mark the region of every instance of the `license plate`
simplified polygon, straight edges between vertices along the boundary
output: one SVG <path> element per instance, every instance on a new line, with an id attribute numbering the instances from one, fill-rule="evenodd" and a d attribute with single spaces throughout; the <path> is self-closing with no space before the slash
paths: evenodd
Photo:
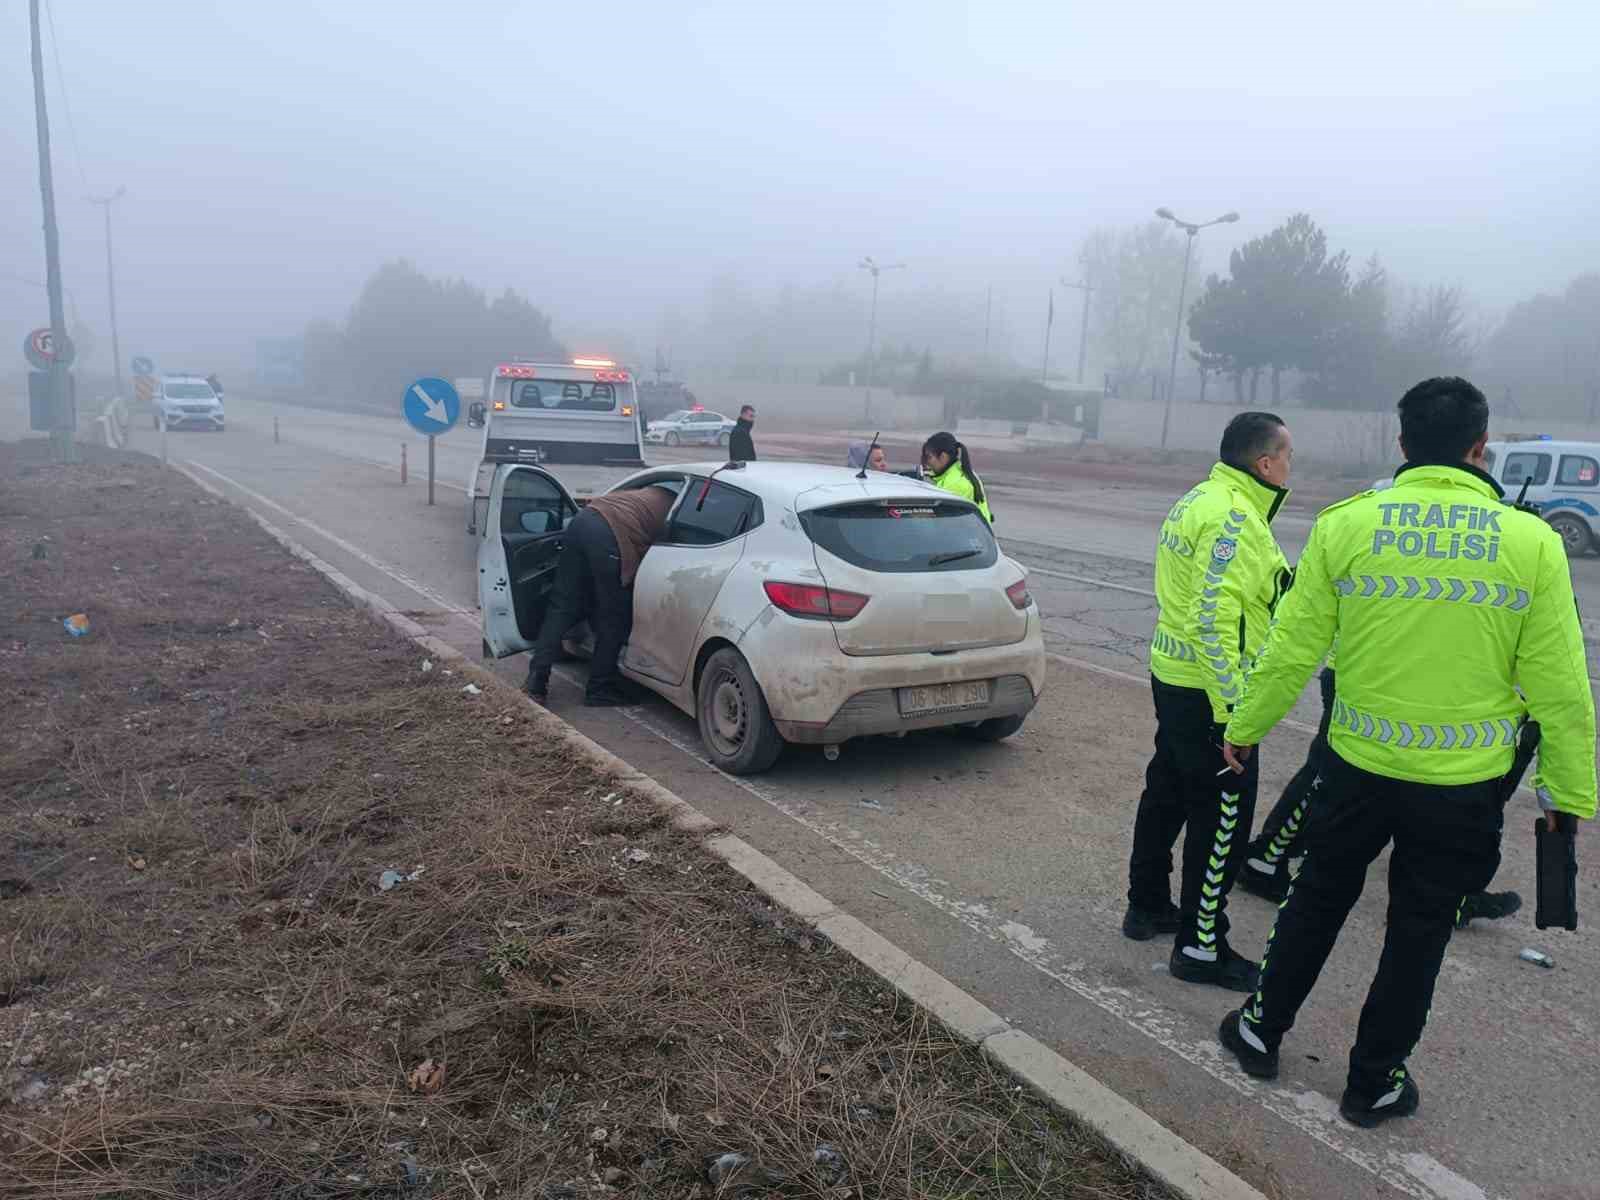
<path id="1" fill-rule="evenodd" d="M 991 682 L 986 680 L 897 689 L 901 716 L 906 717 L 987 706 L 990 702 Z"/>

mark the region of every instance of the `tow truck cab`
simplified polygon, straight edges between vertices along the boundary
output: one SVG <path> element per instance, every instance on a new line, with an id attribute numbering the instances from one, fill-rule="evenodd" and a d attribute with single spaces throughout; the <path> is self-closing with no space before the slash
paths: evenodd
<path id="1" fill-rule="evenodd" d="M 469 407 L 468 424 L 483 427 L 483 448 L 469 484 L 467 530 L 474 534 L 481 527 L 496 466 L 503 463 L 577 463 L 642 467 L 642 431 L 633 372 L 608 359 L 577 358 L 561 364 L 518 359 L 496 365 L 490 378 L 487 400 Z"/>

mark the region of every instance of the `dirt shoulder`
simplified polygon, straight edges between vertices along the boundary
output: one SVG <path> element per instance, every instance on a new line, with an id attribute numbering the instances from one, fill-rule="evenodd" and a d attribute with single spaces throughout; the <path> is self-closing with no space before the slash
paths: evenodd
<path id="1" fill-rule="evenodd" d="M 36 443 L 0 444 L 0 679 L 10 703 L 10 745 L 0 765 L 0 1151 L 12 1196 L 503 1196 L 1160 1197 L 1166 1194 L 816 934 L 772 906 L 651 806 L 544 741 L 526 707 L 505 691 L 479 692 L 355 608 L 239 511 L 140 456 L 91 451 L 84 466 L 49 467 Z M 89 631 L 72 637 L 62 619 L 82 613 Z"/>

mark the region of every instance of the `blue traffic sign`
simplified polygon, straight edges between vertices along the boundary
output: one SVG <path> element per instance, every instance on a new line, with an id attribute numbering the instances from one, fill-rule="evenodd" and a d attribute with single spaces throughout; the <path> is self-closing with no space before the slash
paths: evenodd
<path id="1" fill-rule="evenodd" d="M 137 376 L 150 376 L 154 374 L 154 363 L 148 356 L 137 356 L 132 359 L 131 364 L 132 373 Z"/>
<path id="2" fill-rule="evenodd" d="M 418 433 L 428 436 L 443 434 L 453 427 L 460 415 L 460 398 L 455 388 L 446 380 L 430 377 L 417 380 L 406 388 L 403 399 L 403 410 L 405 418 Z"/>

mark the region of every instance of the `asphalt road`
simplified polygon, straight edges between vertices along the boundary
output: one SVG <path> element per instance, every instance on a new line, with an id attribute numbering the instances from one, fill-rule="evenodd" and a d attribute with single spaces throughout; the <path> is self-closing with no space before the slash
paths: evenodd
<path id="1" fill-rule="evenodd" d="M 1425 1041 L 1411 1062 L 1425 1094 L 1420 1117 L 1374 1133 L 1353 1129 L 1336 1116 L 1349 1042 L 1380 947 L 1386 898 L 1379 867 L 1285 1049 L 1283 1077 L 1270 1087 L 1247 1079 L 1215 1047 L 1215 1027 L 1235 997 L 1175 982 L 1164 969 L 1170 941 L 1135 944 L 1120 937 L 1129 833 L 1153 726 L 1143 654 L 1155 613 L 1149 575 L 1156 525 L 1173 496 L 1154 489 L 992 484 L 1007 550 L 1028 566 L 1054 658 L 1047 693 L 1022 733 L 1004 745 L 980 746 L 934 734 L 850 744 L 832 765 L 815 750 L 791 749 L 768 776 L 738 781 L 702 761 L 693 723 L 659 700 L 612 712 L 581 709 L 570 666 L 552 701 L 573 724 L 750 840 L 819 890 L 1273 1195 L 1296 1197 L 1600 1198 L 1600 1151 L 1591 1130 L 1597 1026 L 1589 999 L 1600 974 L 1600 957 L 1587 934 L 1538 933 L 1529 910 L 1496 925 L 1479 924 L 1452 941 Z M 427 507 L 422 442 L 394 420 L 258 405 L 230 396 L 227 434 L 169 434 L 168 454 L 469 654 L 478 652 L 473 538 L 466 536 L 464 484 L 477 457 L 474 430 L 439 439 L 437 505 Z M 1262 814 L 1305 754 L 1316 711 L 1310 695 L 1264 747 Z M 1499 886 L 1532 892 L 1532 807 L 1513 802 Z M 1271 925 L 1271 906 L 1240 892 L 1230 907 L 1238 947 L 1257 953 Z M 1310 520 L 1290 507 L 1279 530 L 1293 558 Z M 600 488 L 618 472 L 560 469 L 572 490 Z M 1580 593 L 1600 601 L 1600 561 L 1576 563 Z M 1517 960 L 1524 945 L 1548 949 L 1558 966 L 1547 971 Z M 1594 913 L 1600 894 L 1593 872 L 1580 883 L 1580 907 Z M 159 453 L 159 436 L 144 425 L 134 448 Z M 399 485 L 400 442 L 410 443 L 410 483 Z M 521 678 L 521 658 L 500 665 L 510 678 Z M 0 412 L 0 434 L 18 433 Z"/>

